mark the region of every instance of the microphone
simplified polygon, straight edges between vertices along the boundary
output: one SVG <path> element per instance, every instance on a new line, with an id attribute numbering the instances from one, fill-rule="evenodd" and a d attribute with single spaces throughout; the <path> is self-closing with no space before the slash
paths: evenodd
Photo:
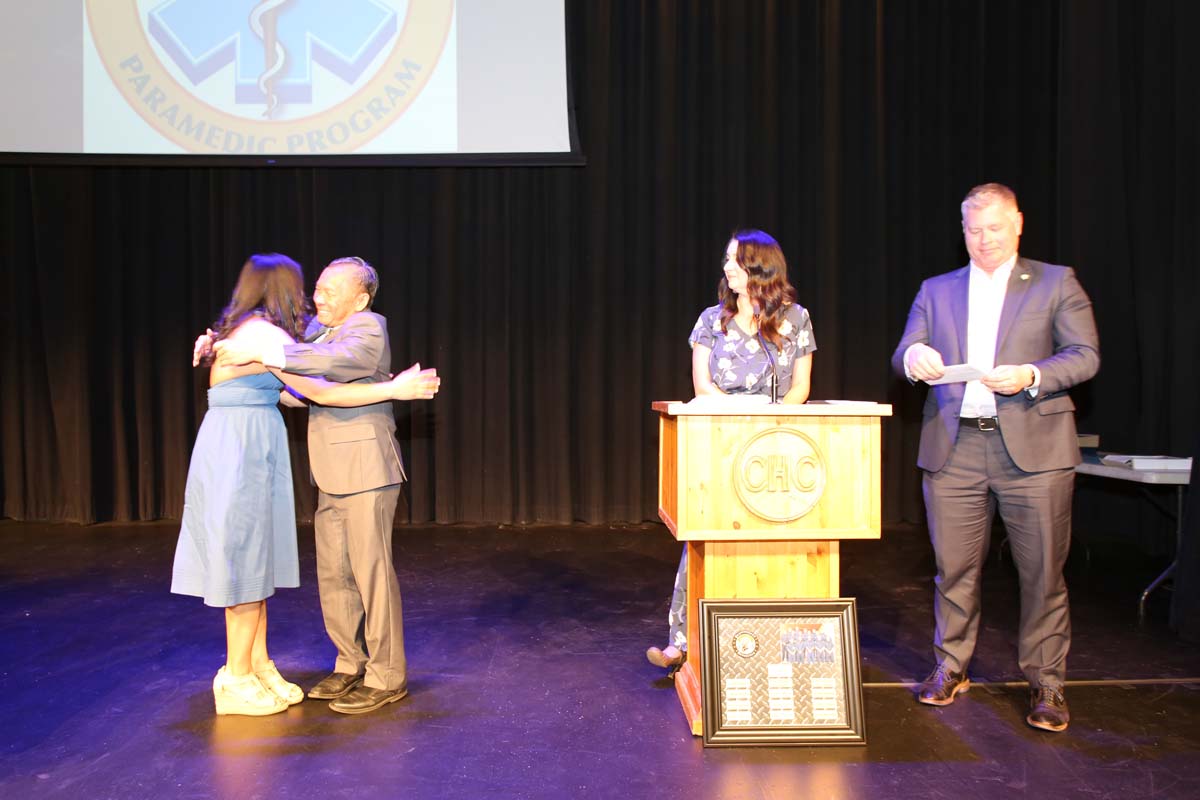
<path id="1" fill-rule="evenodd" d="M 768 359 L 769 364 L 771 368 L 770 399 L 770 404 L 778 404 L 778 376 L 776 362 L 769 349 L 760 329 L 757 333 L 758 339 Z"/>

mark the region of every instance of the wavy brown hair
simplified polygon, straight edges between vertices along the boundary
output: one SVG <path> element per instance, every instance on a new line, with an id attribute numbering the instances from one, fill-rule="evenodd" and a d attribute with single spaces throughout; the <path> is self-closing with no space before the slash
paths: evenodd
<path id="1" fill-rule="evenodd" d="M 781 350 L 783 341 L 779 328 L 789 307 L 796 302 L 796 292 L 788 281 L 786 260 L 777 241 L 764 231 L 748 229 L 735 231 L 730 238 L 738 242 L 736 256 L 738 264 L 745 270 L 748 276 L 746 291 L 755 310 L 755 317 L 760 334 Z M 718 296 L 722 308 L 720 316 L 722 331 L 727 333 L 727 323 L 737 314 L 737 294 L 730 290 L 727 279 L 723 275 L 718 286 Z"/>
<path id="2" fill-rule="evenodd" d="M 214 325 L 215 341 L 225 338 L 239 325 L 252 316 L 258 316 L 270 322 L 297 339 L 302 337 L 311 315 L 308 299 L 304 293 L 304 279 L 300 265 L 286 255 L 274 253 L 252 255 L 243 266 L 229 302 Z"/>

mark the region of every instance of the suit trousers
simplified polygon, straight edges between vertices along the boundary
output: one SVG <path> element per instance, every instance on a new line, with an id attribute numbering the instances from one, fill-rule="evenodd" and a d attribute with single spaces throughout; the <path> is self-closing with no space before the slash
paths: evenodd
<path id="1" fill-rule="evenodd" d="M 924 473 L 923 488 L 931 540 L 937 561 L 934 601 L 935 630 L 934 649 L 938 662 L 955 671 L 966 671 L 976 645 L 980 619 L 980 574 L 988 551 L 990 528 L 997 507 L 1005 526 L 1020 584 L 1019 667 L 1032 686 L 1061 687 L 1065 680 L 1065 664 L 1071 636 L 1067 590 L 1063 570 L 1070 548 L 1074 469 L 1025 472 L 1014 466 L 998 430 L 984 431 L 962 427 L 950 456 L 941 471 Z"/>
<path id="2" fill-rule="evenodd" d="M 406 663 L 400 590 L 392 559 L 392 527 L 400 491 L 399 484 L 347 495 L 334 495 L 319 491 L 317 511 L 314 518 L 318 588 L 326 630 L 337 650 L 335 672 L 364 675 L 364 685 L 371 688 L 390 690 L 406 688 Z"/>

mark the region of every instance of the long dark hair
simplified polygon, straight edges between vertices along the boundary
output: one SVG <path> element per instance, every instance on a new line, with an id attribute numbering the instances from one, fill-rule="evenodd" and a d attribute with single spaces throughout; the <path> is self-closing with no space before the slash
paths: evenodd
<path id="1" fill-rule="evenodd" d="M 777 241 L 764 231 L 748 229 L 735 231 L 730 238 L 738 242 L 736 256 L 738 264 L 745 270 L 748 276 L 746 292 L 754 308 L 759 332 L 780 349 L 784 341 L 778 331 L 788 309 L 796 301 L 796 292 L 788 281 L 786 260 Z M 737 294 L 730 290 L 727 278 L 722 276 L 718 286 L 718 295 L 722 308 L 720 316 L 721 330 L 727 334 L 727 323 L 737 314 Z"/>
<path id="2" fill-rule="evenodd" d="M 285 331 L 294 338 L 302 337 L 311 315 L 308 300 L 304 294 L 304 279 L 300 265 L 286 255 L 275 253 L 253 254 L 243 266 L 229 302 L 214 325 L 215 341 L 225 338 L 239 325 L 251 316 L 260 316 Z"/>

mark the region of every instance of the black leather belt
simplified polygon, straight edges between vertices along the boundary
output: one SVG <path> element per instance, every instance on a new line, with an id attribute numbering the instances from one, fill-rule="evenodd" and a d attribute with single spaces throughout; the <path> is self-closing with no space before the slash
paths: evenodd
<path id="1" fill-rule="evenodd" d="M 982 431 L 993 431 L 998 430 L 998 417 L 960 417 L 960 426 L 975 429 Z"/>

